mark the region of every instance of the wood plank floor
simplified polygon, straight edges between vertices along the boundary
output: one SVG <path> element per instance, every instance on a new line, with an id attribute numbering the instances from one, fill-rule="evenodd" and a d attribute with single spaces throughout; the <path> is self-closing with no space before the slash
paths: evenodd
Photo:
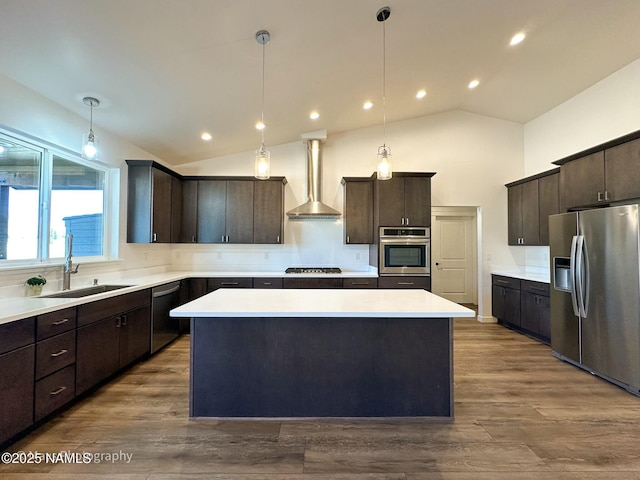
<path id="1" fill-rule="evenodd" d="M 481 324 L 472 319 L 455 320 L 455 421 L 410 419 L 298 421 L 196 421 L 188 419 L 189 337 L 183 337 L 148 361 L 136 365 L 130 371 L 11 447 L 9 451 L 48 452 L 131 453 L 131 461 L 70 464 L 0 465 L 1 479 L 80 479 L 163 480 L 183 479 L 314 480 L 517 480 L 544 479 L 567 480 L 640 479 L 640 399 L 551 356 L 550 348 L 495 324 Z"/>

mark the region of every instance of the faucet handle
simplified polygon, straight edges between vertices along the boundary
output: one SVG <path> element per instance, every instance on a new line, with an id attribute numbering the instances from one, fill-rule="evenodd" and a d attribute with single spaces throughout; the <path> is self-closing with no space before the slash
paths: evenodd
<path id="1" fill-rule="evenodd" d="M 74 269 L 70 272 L 74 274 L 78 272 L 78 267 L 79 269 L 80 264 L 76 264 L 75 269 Z"/>

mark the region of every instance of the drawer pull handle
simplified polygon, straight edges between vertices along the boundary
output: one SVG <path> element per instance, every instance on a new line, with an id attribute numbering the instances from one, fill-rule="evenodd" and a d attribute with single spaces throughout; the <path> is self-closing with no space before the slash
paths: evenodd
<path id="1" fill-rule="evenodd" d="M 66 323 L 70 320 L 67 318 L 65 318 L 60 320 L 52 323 L 52 326 L 58 326 Z"/>
<path id="2" fill-rule="evenodd" d="M 368 286 L 369 284 L 369 282 L 352 282 L 352 285 L 355 286 Z"/>
<path id="3" fill-rule="evenodd" d="M 414 285 L 414 282 L 398 282 L 398 285 Z"/>
<path id="4" fill-rule="evenodd" d="M 67 389 L 68 388 L 64 386 L 60 386 L 57 390 L 50 392 L 50 396 L 56 396 L 58 395 Z"/>
<path id="5" fill-rule="evenodd" d="M 55 358 L 65 354 L 69 352 L 68 351 L 67 349 L 63 349 L 58 352 L 54 353 L 51 354 L 51 357 Z"/>
<path id="6" fill-rule="evenodd" d="M 272 282 L 263 282 L 263 285 L 272 285 Z"/>
<path id="7" fill-rule="evenodd" d="M 239 285 L 239 282 L 222 282 L 221 285 L 226 286 L 235 286 Z"/>
<path id="8" fill-rule="evenodd" d="M 497 284 L 498 283 L 509 285 L 511 282 L 503 280 L 496 280 Z"/>
<path id="9" fill-rule="evenodd" d="M 531 286 L 530 288 L 534 290 L 541 291 L 545 291 L 548 289 L 541 287 Z"/>

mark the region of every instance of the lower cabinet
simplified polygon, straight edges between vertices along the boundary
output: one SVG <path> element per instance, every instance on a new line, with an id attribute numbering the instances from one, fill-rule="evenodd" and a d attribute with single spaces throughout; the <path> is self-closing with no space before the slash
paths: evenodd
<path id="1" fill-rule="evenodd" d="M 134 310 L 121 315 L 119 347 L 119 368 L 125 367 L 150 352 L 151 332 L 151 327 L 150 323 L 151 315 L 151 309 L 149 305 L 144 307 Z"/>
<path id="2" fill-rule="evenodd" d="M 355 289 L 359 288 L 368 289 L 374 289 L 378 288 L 378 278 L 365 277 L 367 278 L 344 278 L 342 281 L 342 288 L 351 288 Z"/>
<path id="3" fill-rule="evenodd" d="M 377 283 L 379 289 L 423 289 L 431 292 L 431 276 L 380 276 Z"/>
<path id="4" fill-rule="evenodd" d="M 81 394 L 105 379 L 118 370 L 119 366 L 119 346 L 120 342 L 119 317 L 111 317 L 93 323 L 84 327 L 79 328 L 77 332 L 77 343 L 76 393 Z"/>
<path id="5" fill-rule="evenodd" d="M 541 282 L 522 280 L 504 276 L 492 275 L 492 315 L 497 318 L 499 323 L 518 331 L 525 333 L 545 343 L 550 343 L 550 309 L 549 284 Z"/>
<path id="6" fill-rule="evenodd" d="M 31 344 L 0 356 L 0 403 L 0 445 L 34 424 L 34 379 L 35 357 L 35 346 Z"/>
<path id="7" fill-rule="evenodd" d="M 253 288 L 253 279 L 250 277 L 214 277 L 207 279 L 207 292 L 211 292 L 216 290 L 220 288 Z"/>
<path id="8" fill-rule="evenodd" d="M 270 289 L 279 289 L 283 288 L 283 279 L 279 277 L 267 278 L 269 277 L 254 277 L 253 280 L 253 288 Z"/>
<path id="9" fill-rule="evenodd" d="M 287 277 L 283 279 L 283 287 L 286 289 L 321 289 L 342 288 L 342 278 L 336 278 L 300 277 L 291 278 Z"/>

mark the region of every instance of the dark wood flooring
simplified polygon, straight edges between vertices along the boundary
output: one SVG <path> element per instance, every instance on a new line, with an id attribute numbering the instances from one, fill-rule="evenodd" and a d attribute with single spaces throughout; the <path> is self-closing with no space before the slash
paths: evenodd
<path id="1" fill-rule="evenodd" d="M 132 454 L 131 461 L 65 464 L 0 465 L 0 479 L 80 479 L 161 480 L 183 479 L 314 480 L 523 480 L 538 479 L 575 480 L 640 479 L 640 399 L 551 356 L 550 348 L 495 324 L 481 324 L 472 319 L 455 320 L 455 419 L 451 421 L 408 419 L 245 421 L 188 420 L 189 337 L 183 337 L 149 360 L 140 364 L 11 447 L 9 451 Z"/>

